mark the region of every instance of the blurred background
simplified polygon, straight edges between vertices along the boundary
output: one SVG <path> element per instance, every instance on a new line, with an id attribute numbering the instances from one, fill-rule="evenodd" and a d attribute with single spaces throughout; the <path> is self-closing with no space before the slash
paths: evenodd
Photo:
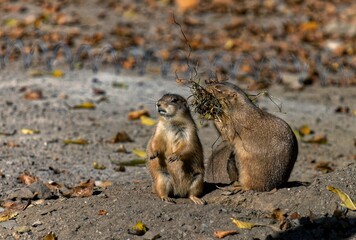
<path id="1" fill-rule="evenodd" d="M 15 67 L 50 70 L 59 67 L 74 69 L 87 68 L 97 71 L 106 68 L 119 73 L 160 75 L 174 80 L 176 71 L 180 76 L 189 78 L 195 70 L 203 80 L 214 79 L 222 80 L 227 78 L 238 81 L 252 91 L 267 88 L 272 84 L 282 84 L 292 89 L 301 89 L 311 84 L 345 86 L 356 85 L 356 2 L 349 0 L 322 1 L 318 0 L 270 0 L 260 1 L 208 0 L 156 0 L 134 1 L 129 0 L 113 1 L 83 0 L 44 1 L 38 0 L 4 1 L 0 2 L 0 53 L 1 69 Z"/>

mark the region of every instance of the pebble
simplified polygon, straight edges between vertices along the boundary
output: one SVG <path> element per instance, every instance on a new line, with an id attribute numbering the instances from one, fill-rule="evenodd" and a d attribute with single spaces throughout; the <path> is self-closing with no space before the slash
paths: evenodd
<path id="1" fill-rule="evenodd" d="M 7 220 L 9 221 L 2 222 L 1 221 L 0 226 L 6 229 L 8 229 L 12 230 L 17 224 L 15 220 Z"/>

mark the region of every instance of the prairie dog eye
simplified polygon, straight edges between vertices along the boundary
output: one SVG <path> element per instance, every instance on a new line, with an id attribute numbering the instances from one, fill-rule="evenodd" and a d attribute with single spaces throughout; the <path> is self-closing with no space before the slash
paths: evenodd
<path id="1" fill-rule="evenodd" d="M 177 103 L 179 100 L 176 98 L 172 98 L 171 101 L 171 103 Z"/>

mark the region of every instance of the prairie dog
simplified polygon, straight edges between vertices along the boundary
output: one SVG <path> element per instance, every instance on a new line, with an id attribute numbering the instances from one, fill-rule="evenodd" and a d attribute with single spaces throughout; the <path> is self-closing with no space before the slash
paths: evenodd
<path id="1" fill-rule="evenodd" d="M 174 94 L 166 94 L 156 104 L 157 110 L 160 115 L 154 134 L 149 141 L 147 149 L 148 167 L 150 173 L 153 180 L 153 191 L 164 201 L 175 203 L 171 196 L 184 197 L 188 197 L 196 204 L 205 204 L 205 201 L 199 198 L 203 191 L 204 171 L 204 162 L 203 149 L 200 141 L 198 137 L 196 125 L 191 115 L 187 102 L 182 96 Z"/>
<path id="2" fill-rule="evenodd" d="M 298 153 L 298 142 L 293 132 L 287 123 L 281 119 L 271 114 L 266 112 L 255 106 L 245 93 L 241 89 L 235 85 L 230 83 L 214 83 L 207 86 L 207 91 L 213 94 L 222 103 L 223 109 L 222 115 L 214 121 L 216 127 L 225 142 L 223 148 L 218 154 L 225 159 L 220 159 L 227 168 L 229 176 L 236 176 L 229 166 L 227 157 L 229 149 L 233 149 L 236 167 L 238 170 L 239 179 L 242 189 L 247 190 L 268 191 L 280 187 L 287 182 L 295 163 Z M 211 159 L 208 165 L 212 163 Z"/>

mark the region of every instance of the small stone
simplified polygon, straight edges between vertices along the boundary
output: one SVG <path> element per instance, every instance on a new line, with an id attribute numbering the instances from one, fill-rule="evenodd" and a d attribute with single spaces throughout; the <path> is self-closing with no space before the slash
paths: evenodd
<path id="1" fill-rule="evenodd" d="M 20 227 L 16 227 L 14 230 L 19 233 L 24 233 L 32 231 L 30 230 L 32 229 L 28 226 L 18 226 Z"/>
<path id="2" fill-rule="evenodd" d="M 34 198 L 34 194 L 33 193 L 29 188 L 25 187 L 23 188 L 17 189 L 10 193 L 7 198 L 10 199 L 32 199 Z"/>
<path id="3" fill-rule="evenodd" d="M 17 225 L 15 220 L 7 220 L 9 221 L 2 222 L 1 221 L 0 226 L 6 229 L 12 230 L 12 229 Z"/>
<path id="4" fill-rule="evenodd" d="M 147 231 L 143 237 L 143 239 L 150 240 L 155 240 L 161 237 L 161 236 L 158 232 L 152 231 Z"/>
<path id="5" fill-rule="evenodd" d="M 32 227 L 36 227 L 42 225 L 43 223 L 39 220 L 35 221 L 32 225 Z"/>

